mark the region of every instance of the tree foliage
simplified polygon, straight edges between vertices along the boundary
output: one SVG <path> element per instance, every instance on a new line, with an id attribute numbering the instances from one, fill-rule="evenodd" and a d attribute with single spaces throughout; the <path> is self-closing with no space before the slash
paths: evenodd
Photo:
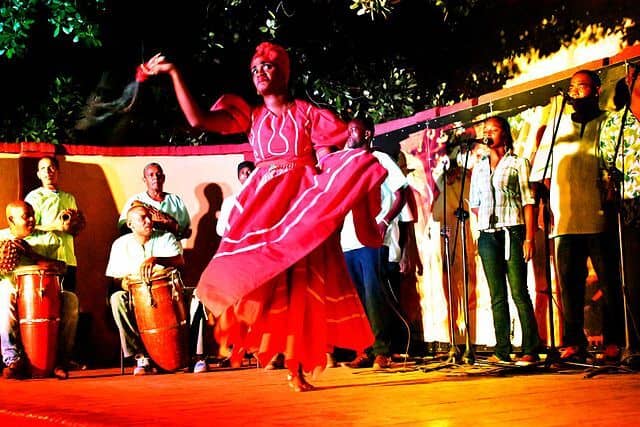
<path id="1" fill-rule="evenodd" d="M 587 26 L 596 22 L 608 28 L 618 25 L 623 17 L 640 20 L 634 0 L 545 0 L 540 2 L 511 0 L 262 0 L 195 0 L 181 3 L 179 7 L 165 8 L 155 1 L 120 2 L 105 0 L 6 0 L 0 8 L 0 67 L 10 79 L 19 83 L 11 85 L 5 105 L 0 106 L 0 140 L 41 139 L 66 142 L 72 139 L 87 143 L 151 143 L 198 144 L 211 142 L 212 135 L 189 129 L 179 109 L 167 78 L 152 78 L 142 86 L 135 108 L 104 126 L 101 134 L 78 135 L 70 130 L 87 97 L 117 98 L 132 78 L 136 65 L 160 50 L 181 68 L 193 93 L 205 108 L 224 92 L 234 92 L 256 102 L 246 65 L 258 41 L 273 40 L 288 47 L 293 58 L 292 87 L 294 94 L 333 108 L 345 117 L 366 112 L 378 122 L 404 117 L 437 105 L 444 105 L 499 89 L 518 69 L 504 65 L 498 72 L 495 65 L 537 46 L 543 55 L 553 52 Z M 639 39 L 637 27 L 627 33 L 629 43 Z"/>

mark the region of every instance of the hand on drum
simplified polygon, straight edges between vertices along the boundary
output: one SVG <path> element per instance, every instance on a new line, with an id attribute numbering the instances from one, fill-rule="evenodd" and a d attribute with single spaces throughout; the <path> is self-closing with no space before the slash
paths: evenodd
<path id="1" fill-rule="evenodd" d="M 150 257 L 145 260 L 140 266 L 139 273 L 141 280 L 145 283 L 150 283 L 151 279 L 154 269 L 156 258 L 154 257 Z"/>

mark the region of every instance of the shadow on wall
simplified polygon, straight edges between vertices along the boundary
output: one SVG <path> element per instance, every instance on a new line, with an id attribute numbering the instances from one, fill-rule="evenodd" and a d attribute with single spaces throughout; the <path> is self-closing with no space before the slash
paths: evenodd
<path id="1" fill-rule="evenodd" d="M 83 163 L 67 162 L 63 157 L 57 156 L 60 163 L 60 188 L 74 195 L 80 210 L 85 214 L 87 226 L 75 240 L 75 247 L 78 264 L 76 290 L 80 303 L 80 319 L 76 343 L 76 356 L 80 362 L 98 365 L 105 365 L 113 363 L 118 360 L 120 347 L 117 335 L 117 330 L 113 321 L 107 298 L 112 281 L 104 275 L 112 242 L 118 237 L 117 222 L 119 213 L 103 170 L 99 165 Z M 36 176 L 38 158 L 21 158 L 22 196 L 41 185 Z"/>
<path id="2" fill-rule="evenodd" d="M 217 250 L 220 242 L 220 237 L 216 234 L 217 213 L 220 209 L 223 198 L 222 188 L 218 184 L 212 183 L 198 185 L 195 190 L 198 203 L 202 208 L 202 212 L 191 213 L 192 218 L 199 218 L 197 224 L 192 224 L 193 229 L 195 236 L 193 248 L 186 249 L 184 253 L 185 263 L 184 282 L 186 286 L 195 286 L 200 278 L 200 275 Z"/>
<path id="3" fill-rule="evenodd" d="M 6 220 L 5 209 L 6 205 L 20 197 L 19 190 L 19 168 L 17 159 L 13 158 L 8 158 L 6 159 L 0 159 L 0 171 L 2 171 L 2 184 L 0 187 L 0 229 L 8 228 L 8 224 Z"/>

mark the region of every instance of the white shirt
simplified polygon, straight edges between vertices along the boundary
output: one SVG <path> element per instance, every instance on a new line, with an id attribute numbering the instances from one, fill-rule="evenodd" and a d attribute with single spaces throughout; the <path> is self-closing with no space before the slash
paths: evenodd
<path id="1" fill-rule="evenodd" d="M 377 158 L 380 164 L 387 170 L 388 174 L 381 186 L 381 209 L 376 218 L 376 222 L 381 222 L 393 205 L 395 192 L 407 186 L 407 180 L 399 166 L 385 153 L 375 151 L 371 154 Z M 341 233 L 341 244 L 343 251 L 353 250 L 361 248 L 364 246 L 357 237 L 353 220 L 352 212 L 349 212 L 345 218 L 344 224 Z M 397 218 L 392 220 L 387 230 L 383 244 L 386 246 L 392 246 L 394 242 L 394 237 L 399 233 L 396 231 L 391 231 L 392 228 L 398 229 Z"/>
<path id="2" fill-rule="evenodd" d="M 133 233 L 126 234 L 115 240 L 112 246 L 110 255 L 106 271 L 106 276 L 117 278 L 123 278 L 130 275 L 137 275 L 141 264 L 150 257 L 173 257 L 182 254 L 182 247 L 173 234 L 165 231 L 154 230 L 149 240 L 143 246 L 136 240 Z"/>

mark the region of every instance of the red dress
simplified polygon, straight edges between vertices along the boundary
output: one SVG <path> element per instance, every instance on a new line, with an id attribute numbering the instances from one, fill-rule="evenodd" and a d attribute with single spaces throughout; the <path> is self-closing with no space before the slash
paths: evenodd
<path id="1" fill-rule="evenodd" d="M 382 244 L 373 219 L 379 208 L 379 187 L 387 173 L 375 158 L 363 150 L 341 150 L 322 158 L 322 172 L 315 165 L 314 149 L 329 146 L 342 147 L 346 139 L 346 125 L 333 114 L 302 100 L 295 100 L 283 115 L 277 116 L 262 106 L 252 109 L 238 97 L 224 96 L 211 109 L 225 109 L 234 117 L 234 129 L 245 127 L 254 151 L 257 167 L 243 187 L 229 216 L 230 229 L 221 241 L 218 251 L 202 274 L 197 289 L 200 298 L 218 319 L 216 334 L 220 343 L 253 352 L 264 366 L 278 352 L 284 353 L 287 361 L 300 362 L 307 372 L 325 366 L 325 353 L 334 346 L 362 350 L 371 345 L 374 339 L 365 313 L 349 276 L 339 242 L 338 230 L 347 212 L 353 209 L 360 239 L 372 247 Z"/>

